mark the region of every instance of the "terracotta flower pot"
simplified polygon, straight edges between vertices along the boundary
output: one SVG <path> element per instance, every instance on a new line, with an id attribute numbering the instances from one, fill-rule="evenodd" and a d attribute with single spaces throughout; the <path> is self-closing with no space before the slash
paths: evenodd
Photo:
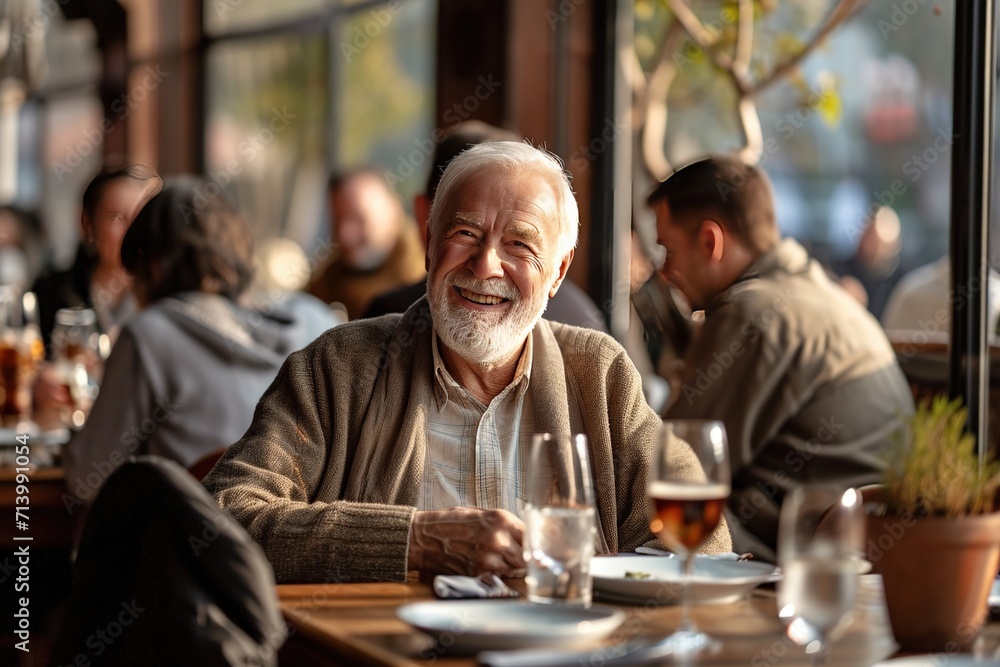
<path id="1" fill-rule="evenodd" d="M 917 518 L 907 515 L 902 516 L 868 517 L 866 550 L 875 572 L 882 574 L 888 612 L 893 632 L 903 651 L 926 652 L 967 650 L 979 632 L 988 613 L 986 600 L 1000 560 L 1000 513 L 956 518 Z"/>

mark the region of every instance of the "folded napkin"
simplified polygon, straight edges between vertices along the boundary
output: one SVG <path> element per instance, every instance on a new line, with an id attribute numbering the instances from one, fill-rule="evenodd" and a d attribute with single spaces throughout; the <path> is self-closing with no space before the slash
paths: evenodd
<path id="1" fill-rule="evenodd" d="M 433 589 L 436 596 L 443 599 L 486 598 L 507 598 L 518 597 L 519 593 L 509 587 L 495 574 L 489 574 L 479 577 L 452 575 L 437 575 L 433 581 Z"/>

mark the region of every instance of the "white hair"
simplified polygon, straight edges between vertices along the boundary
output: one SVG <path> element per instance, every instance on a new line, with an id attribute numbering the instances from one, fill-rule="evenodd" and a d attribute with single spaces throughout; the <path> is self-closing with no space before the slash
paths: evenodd
<path id="1" fill-rule="evenodd" d="M 447 200 L 466 178 L 483 170 L 510 176 L 525 174 L 540 174 L 548 180 L 556 195 L 560 229 L 557 247 L 556 266 L 577 245 L 579 224 L 579 210 L 569 181 L 569 177 L 558 157 L 549 152 L 526 143 L 511 141 L 489 141 L 472 146 L 451 160 L 444 172 L 437 189 L 430 215 L 429 227 L 432 237 L 439 224 L 439 218 Z"/>

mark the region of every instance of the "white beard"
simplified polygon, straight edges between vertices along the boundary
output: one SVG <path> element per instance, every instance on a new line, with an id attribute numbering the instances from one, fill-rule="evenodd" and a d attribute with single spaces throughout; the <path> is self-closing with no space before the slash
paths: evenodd
<path id="1" fill-rule="evenodd" d="M 466 360 L 478 365 L 491 366 L 504 362 L 518 351 L 547 307 L 548 290 L 541 290 L 533 302 L 525 301 L 515 287 L 502 279 L 484 281 L 469 277 L 457 277 L 448 285 L 442 281 L 434 292 L 429 294 L 429 303 L 436 331 L 443 344 Z M 510 306 L 507 311 L 494 313 L 469 310 L 450 302 L 448 292 L 456 286 L 480 293 L 500 296 L 509 300 Z"/>

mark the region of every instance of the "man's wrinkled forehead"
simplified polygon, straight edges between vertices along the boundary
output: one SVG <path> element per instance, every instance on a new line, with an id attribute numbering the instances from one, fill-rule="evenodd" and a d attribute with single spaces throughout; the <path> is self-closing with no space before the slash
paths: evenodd
<path id="1" fill-rule="evenodd" d="M 536 222 L 551 216 L 551 209 L 546 209 L 545 204 L 554 204 L 554 199 L 547 195 L 538 196 L 533 198 L 518 196 L 512 199 L 500 197 L 490 201 L 476 193 L 469 193 L 468 198 L 460 193 L 455 202 L 454 210 L 448 216 L 454 221 L 463 222 L 477 226 L 485 225 L 489 211 L 506 218 L 515 218 L 520 217 L 532 222 Z"/>
<path id="2" fill-rule="evenodd" d="M 472 214 L 486 207 L 496 207 L 500 210 L 517 210 L 544 217 L 558 201 L 552 185 L 544 174 L 532 170 L 518 173 L 496 173 L 483 167 L 467 174 L 455 184 L 451 199 L 453 210 L 467 212 Z"/>

